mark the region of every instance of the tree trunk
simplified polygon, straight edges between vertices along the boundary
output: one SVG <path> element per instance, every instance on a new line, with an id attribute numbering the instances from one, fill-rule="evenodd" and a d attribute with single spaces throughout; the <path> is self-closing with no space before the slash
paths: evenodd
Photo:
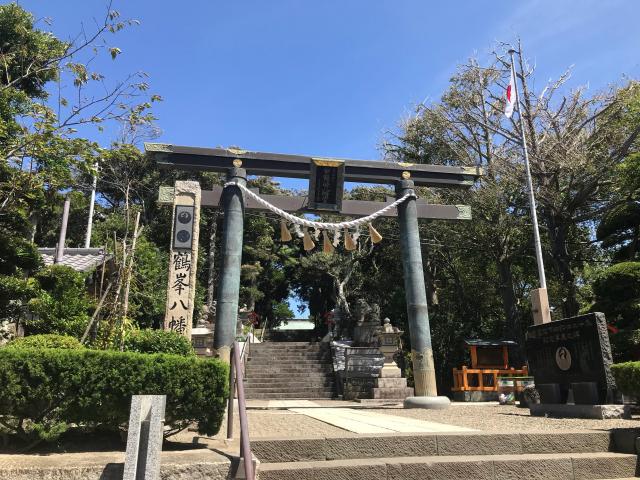
<path id="1" fill-rule="evenodd" d="M 560 280 L 563 293 L 562 306 L 562 312 L 564 318 L 576 316 L 579 311 L 579 304 L 577 298 L 576 278 L 571 266 L 571 257 L 567 245 L 569 225 L 558 215 L 551 213 L 547 217 L 547 222 L 549 234 L 551 242 L 552 266 L 557 275 Z"/>

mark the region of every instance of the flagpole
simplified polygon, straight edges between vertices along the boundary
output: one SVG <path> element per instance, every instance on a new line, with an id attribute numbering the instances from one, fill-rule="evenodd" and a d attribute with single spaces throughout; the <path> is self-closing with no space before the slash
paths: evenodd
<path id="1" fill-rule="evenodd" d="M 511 57 L 511 64 L 512 74 L 514 78 L 514 86 L 515 102 L 518 112 L 521 138 L 525 164 L 526 175 L 529 197 L 530 208 L 533 226 L 535 247 L 540 287 L 545 289 L 547 288 L 543 260 L 535 200 L 534 191 L 532 181 L 528 152 L 522 114 L 521 112 L 517 82 L 517 76 L 515 70 L 514 56 L 515 50 L 511 49 L 509 53 Z"/>

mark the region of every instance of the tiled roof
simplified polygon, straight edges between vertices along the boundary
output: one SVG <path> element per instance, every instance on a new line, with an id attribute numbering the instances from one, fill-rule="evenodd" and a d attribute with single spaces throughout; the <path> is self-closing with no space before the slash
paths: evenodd
<path id="1" fill-rule="evenodd" d="M 84 272 L 89 271 L 99 266 L 106 260 L 108 261 L 112 256 L 109 254 L 105 254 L 104 249 L 100 248 L 65 248 L 62 260 L 59 264 L 69 266 L 75 270 Z M 41 255 L 46 266 L 54 264 L 55 254 L 55 248 L 38 248 L 38 251 Z"/>

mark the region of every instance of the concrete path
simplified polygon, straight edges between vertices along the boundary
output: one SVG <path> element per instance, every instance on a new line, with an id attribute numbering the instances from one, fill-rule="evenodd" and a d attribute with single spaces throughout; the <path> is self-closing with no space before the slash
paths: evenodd
<path id="1" fill-rule="evenodd" d="M 345 430 L 360 434 L 391 433 L 429 433 L 452 432 L 466 432 L 477 431 L 473 429 L 428 421 L 418 420 L 400 416 L 390 415 L 364 410 L 358 410 L 347 408 L 290 408 L 289 410 L 295 413 L 304 415 L 321 421 Z"/>

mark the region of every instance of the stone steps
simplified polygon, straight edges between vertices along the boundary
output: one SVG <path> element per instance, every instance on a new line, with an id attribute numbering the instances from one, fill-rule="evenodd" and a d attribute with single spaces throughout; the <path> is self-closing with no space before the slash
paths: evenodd
<path id="1" fill-rule="evenodd" d="M 248 399 L 294 399 L 333 398 L 335 394 L 335 385 L 332 360 L 328 347 L 324 344 L 297 342 L 267 342 L 252 345 L 246 365 L 245 388 Z"/>
<path id="2" fill-rule="evenodd" d="M 617 445 L 608 431 L 584 431 L 577 432 L 487 433 L 483 432 L 426 434 L 380 434 L 373 436 L 277 439 L 255 439 L 251 441 L 253 454 L 261 461 L 259 475 L 260 480 L 348 479 L 352 480 L 449 479 L 463 480 L 542 479 L 562 480 L 635 478 L 637 461 L 636 454 L 611 452 L 615 448 L 626 450 L 625 446 Z"/>
<path id="3" fill-rule="evenodd" d="M 293 379 L 297 381 L 289 381 L 282 379 L 269 381 L 264 379 L 258 379 L 261 381 L 257 381 L 254 379 L 249 379 L 245 381 L 245 388 L 249 387 L 253 389 L 268 388 L 285 388 L 289 387 L 293 388 L 300 387 L 312 387 L 316 388 L 321 387 L 333 388 L 335 386 L 335 382 L 322 377 L 315 380 L 311 380 L 307 379 L 303 380 Z"/>
<path id="4" fill-rule="evenodd" d="M 303 361 L 306 362 L 321 362 L 330 361 L 331 357 L 328 355 L 315 355 L 317 354 L 310 355 L 303 354 L 297 355 L 278 356 L 278 362 L 287 363 Z M 274 358 L 270 355 L 265 355 L 262 354 L 258 355 L 250 355 L 247 363 L 266 363 L 273 362 Z"/>
<path id="5" fill-rule="evenodd" d="M 317 380 L 320 379 L 329 379 L 326 372 L 311 372 L 305 373 L 304 377 L 296 376 L 292 376 L 290 372 L 273 373 L 264 373 L 257 371 L 259 372 L 252 372 L 251 376 L 245 375 L 245 381 L 248 382 L 255 380 L 267 381 L 271 380 L 275 381 L 282 380 L 293 380 L 301 378 L 304 380 L 309 379 Z"/>
<path id="6" fill-rule="evenodd" d="M 316 392 L 307 394 L 294 392 L 292 393 L 287 392 L 269 393 L 252 392 L 248 398 L 263 400 L 281 400 L 285 399 L 290 400 L 294 399 L 297 400 L 331 399 L 335 397 L 335 393 L 333 390 L 329 392 L 321 393 Z"/>
<path id="7" fill-rule="evenodd" d="M 343 480 L 495 480 L 509 479 L 570 480 L 586 479 L 627 478 L 635 474 L 637 459 L 635 455 L 600 452 L 595 453 L 498 455 L 406 457 L 313 461 L 286 463 L 262 463 L 259 468 L 259 480 L 316 480 L 320 479 Z"/>

